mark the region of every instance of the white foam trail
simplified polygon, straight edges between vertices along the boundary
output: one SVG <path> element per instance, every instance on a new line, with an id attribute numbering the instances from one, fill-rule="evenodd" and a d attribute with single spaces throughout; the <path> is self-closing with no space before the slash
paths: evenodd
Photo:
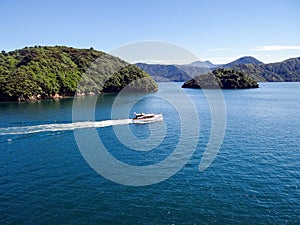
<path id="1" fill-rule="evenodd" d="M 78 129 L 89 128 L 98 128 L 117 125 L 123 125 L 132 123 L 132 119 L 121 119 L 119 120 L 111 120 L 101 121 L 95 122 L 97 121 L 79 122 L 72 123 L 56 124 L 47 124 L 31 126 L 10 127 L 4 128 L 0 128 L 0 135 L 10 135 L 23 134 L 27 134 L 43 132 L 49 132 L 62 131 Z"/>

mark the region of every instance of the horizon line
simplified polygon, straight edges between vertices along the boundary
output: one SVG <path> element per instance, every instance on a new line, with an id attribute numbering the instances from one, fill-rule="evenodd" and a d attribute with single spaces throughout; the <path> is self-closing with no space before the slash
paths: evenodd
<path id="1" fill-rule="evenodd" d="M 217 66 L 220 65 L 225 65 L 241 58 L 246 57 L 252 57 L 260 61 L 265 64 L 275 63 L 282 62 L 289 59 L 295 58 L 299 58 L 300 56 L 288 56 L 281 60 L 277 60 L 266 62 L 264 62 L 257 57 L 250 55 L 238 55 L 240 56 L 232 57 L 226 57 L 208 58 L 204 60 L 201 60 L 199 56 L 199 60 L 187 62 L 160 62 L 162 63 L 156 62 L 150 62 L 152 60 L 149 60 L 149 62 L 143 62 L 144 61 L 138 62 L 133 63 L 131 64 L 140 63 L 152 64 L 165 65 L 188 65 L 195 62 L 203 62 L 203 63 L 207 61 Z M 91 49 L 91 48 L 97 51 L 106 52 L 104 53 L 110 54 L 109 52 L 105 50 L 101 50 L 92 46 L 88 47 L 79 47 L 64 45 L 58 45 L 60 44 L 54 45 L 40 45 L 36 44 L 38 45 L 30 45 L 32 46 L 26 45 L 21 48 L 16 48 L 12 50 L 6 50 L 2 49 L 1 52 L 6 52 L 6 53 L 14 51 L 23 49 L 27 47 L 27 48 L 42 47 L 65 47 L 81 49 Z M 270 47 L 268 46 L 262 46 L 260 50 L 260 47 L 253 48 L 252 51 L 254 48 L 257 52 L 258 51 L 266 50 L 262 47 Z M 216 63 L 213 61 L 222 60 L 227 61 L 223 63 Z M 184 61 L 184 60 L 185 59 L 181 60 Z"/>

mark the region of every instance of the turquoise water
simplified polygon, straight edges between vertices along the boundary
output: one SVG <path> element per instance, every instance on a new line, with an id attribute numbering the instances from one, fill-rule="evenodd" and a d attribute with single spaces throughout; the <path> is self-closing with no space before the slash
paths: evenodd
<path id="1" fill-rule="evenodd" d="M 124 112 L 126 103 L 136 102 L 130 112 L 163 112 L 164 122 L 145 125 L 130 124 L 126 125 L 106 126 L 99 124 L 83 123 L 76 126 L 72 124 L 72 107 L 73 99 L 65 99 L 58 101 L 44 101 L 33 103 L 0 103 L 0 224 L 238 224 L 300 224 L 300 216 L 300 83 L 261 83 L 259 89 L 239 90 L 227 90 L 223 91 L 227 111 L 226 118 L 227 124 L 224 140 L 216 158 L 206 170 L 200 172 L 198 168 L 204 151 L 209 139 L 211 124 L 211 114 L 208 102 L 201 90 L 185 89 L 197 108 L 200 124 L 200 133 L 198 137 L 192 135 L 191 140 L 185 140 L 187 150 L 193 139 L 197 141 L 196 149 L 180 171 L 166 180 L 152 185 L 135 187 L 116 183 L 102 177 L 90 167 L 81 154 L 76 142 L 73 129 L 89 134 L 94 128 L 112 156 L 125 163 L 137 166 L 145 166 L 154 164 L 166 159 L 178 145 L 181 134 L 180 114 L 172 103 L 158 97 L 160 93 L 154 93 L 143 96 L 139 94 L 126 94 L 117 106 L 117 111 Z M 131 133 L 141 140 L 151 136 L 151 129 L 160 132 L 165 126 L 165 137 L 155 149 L 147 151 L 134 151 L 119 141 L 114 132 L 115 126 L 122 127 L 129 126 Z M 97 121 L 117 119 L 111 117 L 112 105 L 117 95 L 108 94 L 99 97 L 95 109 Z M 161 91 L 172 93 L 172 85 L 163 82 L 160 86 Z M 177 99 L 184 108 L 191 110 L 184 99 L 180 100 L 180 94 Z M 86 97 L 82 101 L 92 100 L 96 97 Z M 188 122 L 197 120 L 191 117 Z M 118 119 L 126 119 L 129 117 L 119 117 Z M 114 174 L 113 165 L 110 169 Z"/>

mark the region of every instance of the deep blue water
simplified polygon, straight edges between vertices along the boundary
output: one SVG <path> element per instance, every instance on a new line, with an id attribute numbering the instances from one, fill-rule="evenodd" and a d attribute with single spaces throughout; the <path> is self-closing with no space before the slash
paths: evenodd
<path id="1" fill-rule="evenodd" d="M 187 152 L 195 139 L 197 144 L 195 150 L 190 158 L 179 172 L 164 181 L 149 186 L 131 186 L 119 184 L 101 176 L 90 167 L 83 157 L 77 145 L 73 130 L 65 129 L 66 125 L 72 123 L 72 108 L 73 98 L 56 101 L 48 100 L 32 103 L 0 103 L 0 224 L 300 224 L 300 83 L 261 83 L 259 89 L 239 90 L 223 90 L 226 107 L 226 130 L 224 140 L 216 158 L 206 170 L 200 172 L 198 167 L 209 139 L 212 120 L 209 103 L 201 90 L 187 89 L 174 91 L 173 86 L 168 83 L 160 83 L 160 92 L 145 95 L 139 94 L 125 94 L 119 103 L 113 107 L 116 112 L 122 114 L 129 102 L 133 104 L 130 115 L 135 111 L 154 112 L 163 112 L 164 122 L 143 125 L 133 124 L 91 128 L 87 125 L 78 131 L 83 135 L 96 131 L 103 144 L 113 157 L 127 164 L 144 167 L 163 161 L 171 155 L 182 137 L 181 132 L 192 133 L 184 140 Z M 115 127 L 128 128 L 137 139 L 142 140 L 156 135 L 160 138 L 161 132 L 165 127 L 164 137 L 156 148 L 148 151 L 134 151 L 115 136 Z M 192 107 L 181 95 L 182 91 L 190 96 L 197 110 L 200 127 L 199 136 L 194 136 L 196 125 L 182 130 L 181 116 L 173 103 L 158 97 L 161 92 L 176 96 L 176 100 L 188 114 Z M 117 95 L 107 94 L 99 97 L 95 109 L 96 120 L 125 119 L 129 117 L 112 117 L 112 106 Z M 193 117 L 187 117 L 187 122 L 196 123 L 197 119 Z M 116 173 L 113 163 L 108 169 L 111 174 Z M 85 97 L 82 101 L 93 101 L 95 97 Z M 160 174 L 153 172 L 153 180 Z M 96 144 L 91 140 L 91 148 Z M 179 159 L 185 156 L 178 154 Z"/>

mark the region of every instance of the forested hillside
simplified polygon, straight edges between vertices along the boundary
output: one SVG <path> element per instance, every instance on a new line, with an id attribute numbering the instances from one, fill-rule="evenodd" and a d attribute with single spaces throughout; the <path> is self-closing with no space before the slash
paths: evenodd
<path id="1" fill-rule="evenodd" d="M 130 64 L 118 58 L 100 51 L 97 51 L 92 48 L 88 49 L 78 49 L 69 47 L 59 46 L 52 47 L 48 46 L 37 46 L 33 47 L 26 47 L 22 49 L 9 52 L 0 52 L 0 100 L 31 100 L 43 98 L 51 98 L 54 96 L 70 96 L 74 95 L 76 91 L 82 94 L 91 93 L 101 93 L 105 90 L 110 91 L 119 91 L 128 84 L 132 83 L 130 88 L 139 91 L 157 91 L 157 85 L 148 74 L 135 66 Z M 147 78 L 140 82 L 132 82 L 140 78 Z"/>

